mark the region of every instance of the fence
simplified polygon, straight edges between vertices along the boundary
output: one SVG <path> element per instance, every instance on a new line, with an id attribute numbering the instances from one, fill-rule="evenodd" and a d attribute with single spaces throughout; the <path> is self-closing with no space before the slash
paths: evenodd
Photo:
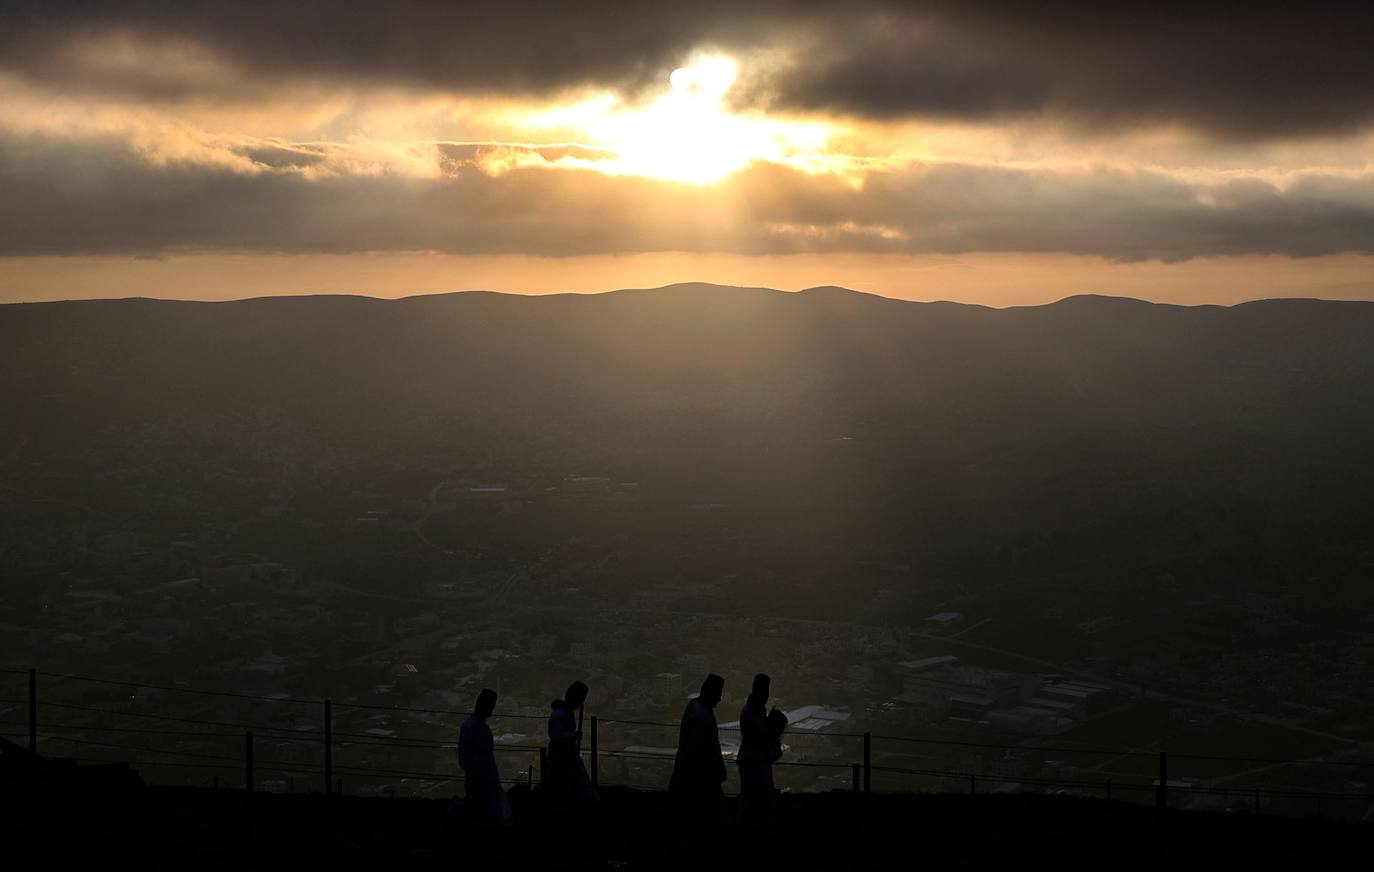
<path id="1" fill-rule="evenodd" d="M 462 779 L 462 772 L 435 769 L 436 758 L 456 760 L 456 742 L 379 727 L 358 729 L 356 724 L 405 717 L 415 727 L 454 736 L 467 711 L 241 693 L 30 670 L 0 669 L 0 674 L 27 679 L 27 698 L 0 698 L 0 712 L 27 709 L 27 721 L 0 717 L 0 733 L 23 738 L 13 727 L 27 727 L 28 747 L 36 753 L 56 745 L 65 757 L 83 762 L 129 761 L 143 770 L 166 770 L 207 785 L 294 790 L 300 786 L 330 794 L 342 792 L 345 779 L 359 792 L 394 794 L 397 785 L 419 795 L 450 795 Z M 1151 803 L 1162 810 L 1179 803 L 1259 812 L 1359 818 L 1374 800 L 1365 779 L 1374 767 L 1372 760 L 1300 759 L 1030 743 L 1014 744 L 828 730 L 821 733 L 787 732 L 788 753 L 776 765 L 780 786 L 792 781 L 859 792 L 920 791 L 998 792 L 1012 788 Z M 673 722 L 589 716 L 584 754 L 593 783 L 654 790 L 665 788 L 678 726 Z M 493 714 L 504 772 L 519 774 L 504 783 L 534 785 L 544 772 L 542 732 L 546 714 Z M 230 716 L 192 717 L 148 711 L 147 693 L 199 698 L 211 706 L 266 707 L 276 712 L 276 723 Z M 126 689 L 130 696 L 99 705 L 40 699 L 40 679 L 72 685 Z M 1179 777 L 1180 767 L 1197 772 L 1210 766 L 1213 771 L 1243 767 L 1252 775 L 1306 766 L 1308 784 L 1236 784 L 1234 772 L 1202 779 Z M 974 754 L 974 762 L 954 769 L 931 749 Z M 1103 758 L 1099 764 L 1069 764 L 1049 758 Z M 396 765 L 374 766 L 371 757 L 384 754 Z M 1311 789 L 1334 781 L 1345 784 L 1343 790 Z M 645 732 L 662 741 L 646 747 Z"/>

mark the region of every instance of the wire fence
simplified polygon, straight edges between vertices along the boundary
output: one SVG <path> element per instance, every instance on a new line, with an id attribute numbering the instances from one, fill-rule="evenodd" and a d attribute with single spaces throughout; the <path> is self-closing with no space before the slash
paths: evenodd
<path id="1" fill-rule="evenodd" d="M 457 722 L 471 713 L 460 709 L 325 700 L 282 694 L 252 694 L 66 673 L 0 668 L 0 674 L 27 677 L 29 693 L 0 699 L 0 734 L 52 756 L 92 763 L 126 762 L 176 782 L 214 783 L 243 789 L 294 789 L 340 790 L 346 778 L 355 792 L 436 796 L 456 794 L 464 775 L 443 767 L 455 758 Z M 865 792 L 996 792 L 1033 790 L 1117 799 L 1207 807 L 1240 807 L 1257 812 L 1365 815 L 1374 799 L 1368 780 L 1374 760 L 1354 757 L 1349 751 L 1303 758 L 1045 743 L 1033 739 L 1010 743 L 826 729 L 785 733 L 787 754 L 777 762 L 779 784 L 794 789 L 846 789 Z M 674 759 L 677 722 L 592 716 L 583 754 L 597 785 L 665 790 Z M 543 771 L 542 714 L 504 713 L 492 715 L 503 770 L 524 777 L 504 778 L 502 783 L 536 785 Z M 93 704 L 39 698 L 39 678 L 46 690 L 55 679 L 59 688 L 120 687 L 144 693 L 177 694 L 256 708 L 251 717 L 226 716 L 221 705 L 206 717 L 149 710 L 165 701 L 132 696 Z M 732 757 L 738 725 L 721 725 L 724 754 Z M 1182 774 L 1198 763 L 1226 769 L 1201 777 Z M 1303 773 L 1282 784 L 1271 779 L 1275 770 Z M 1239 783 L 1241 778 L 1270 775 L 1263 783 Z M 1055 757 L 1100 759 L 1070 764 Z M 258 758 L 254 749 L 270 750 L 274 756 Z M 443 735 L 418 735 L 426 728 Z"/>

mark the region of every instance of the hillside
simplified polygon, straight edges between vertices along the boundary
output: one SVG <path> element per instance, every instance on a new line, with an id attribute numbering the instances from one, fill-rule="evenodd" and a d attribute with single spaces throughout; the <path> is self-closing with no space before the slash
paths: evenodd
<path id="1" fill-rule="evenodd" d="M 383 490 L 402 489 L 445 467 L 492 478 L 592 475 L 639 483 L 641 492 L 677 502 L 724 504 L 766 513 L 815 510 L 866 543 L 902 542 L 942 559 L 1009 560 L 1033 570 L 1091 548 L 1094 557 L 1198 543 L 1219 561 L 1273 546 L 1279 529 L 1286 548 L 1340 551 L 1343 564 L 1368 560 L 1374 544 L 1356 518 L 1374 479 L 1374 304 L 1284 300 L 1223 307 L 1178 307 L 1099 297 L 1074 297 L 1046 306 L 1006 309 L 900 302 L 827 287 L 790 295 L 763 289 L 682 285 L 588 296 L 526 297 L 470 292 L 387 301 L 355 297 L 263 298 L 221 304 L 126 300 L 0 306 L 0 458 L 22 444 L 22 459 L 0 469 L 19 485 L 52 474 L 85 477 L 82 503 L 123 514 L 138 483 L 185 484 L 260 461 L 264 451 L 301 472 L 301 499 L 332 499 L 308 473 L 329 451 L 369 451 L 384 469 L 365 472 Z M 127 467 L 124 485 L 92 481 L 94 468 Z M 1264 571 L 1284 572 L 1290 557 L 1267 555 Z"/>
<path id="2" fill-rule="evenodd" d="M 600 824 L 573 835 L 550 832 L 528 817 L 535 807 L 523 796 L 526 819 L 500 837 L 478 832 L 448 814 L 448 801 L 258 794 L 249 799 L 239 790 L 154 787 L 116 794 L 49 794 L 37 801 L 5 803 L 0 856 L 29 867 L 112 861 L 144 867 L 234 869 L 286 863 L 354 868 L 445 867 L 654 870 L 668 868 L 742 869 L 770 865 L 875 870 L 909 869 L 915 864 L 954 868 L 1052 864 L 1061 868 L 1289 869 L 1328 863 L 1364 850 L 1369 825 L 1173 811 L 1162 823 L 1153 810 L 1125 803 L 1036 796 L 876 795 L 868 799 L 845 793 L 782 796 L 779 826 L 771 835 L 746 837 L 729 826 L 730 804 L 725 805 L 723 827 L 715 833 L 685 833 L 672 827 L 668 796 L 621 789 L 606 790 Z"/>

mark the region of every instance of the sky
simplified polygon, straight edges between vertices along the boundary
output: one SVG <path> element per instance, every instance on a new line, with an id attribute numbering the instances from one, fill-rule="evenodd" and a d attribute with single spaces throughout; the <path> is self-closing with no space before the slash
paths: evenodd
<path id="1" fill-rule="evenodd" d="M 62 2 L 0 1 L 0 302 L 115 296 L 223 299 L 275 294 L 341 292 L 391 297 L 471 288 L 544 294 L 703 281 L 791 289 L 832 284 L 904 298 L 1021 306 L 1079 293 L 1120 294 L 1175 303 L 1228 303 L 1280 295 L 1374 300 L 1374 6 L 1362 4 L 883 2 L 451 2 Z"/>

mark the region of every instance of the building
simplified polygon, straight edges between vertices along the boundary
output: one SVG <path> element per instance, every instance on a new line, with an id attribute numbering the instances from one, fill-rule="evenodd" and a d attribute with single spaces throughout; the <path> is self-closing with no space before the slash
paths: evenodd
<path id="1" fill-rule="evenodd" d="M 1040 695 L 1040 679 L 1035 675 L 989 670 L 976 667 L 955 665 L 954 659 L 928 658 L 922 661 L 912 661 L 912 666 L 903 665 L 903 692 L 894 700 L 914 707 L 923 720 L 937 720 L 950 717 L 981 721 L 989 711 L 1014 708 L 1029 698 Z"/>
<path id="2" fill-rule="evenodd" d="M 928 671 L 938 667 L 952 665 L 958 662 L 958 657 L 951 655 L 939 655 L 912 661 L 906 661 L 898 663 L 898 667 L 906 674 L 914 674 Z"/>
<path id="3" fill-rule="evenodd" d="M 1103 685 L 1074 680 L 1053 683 L 1043 686 L 1038 696 L 1047 700 L 1070 703 L 1079 709 L 1078 717 L 1088 717 L 1105 711 L 1113 707 L 1116 701 L 1116 690 Z"/>

